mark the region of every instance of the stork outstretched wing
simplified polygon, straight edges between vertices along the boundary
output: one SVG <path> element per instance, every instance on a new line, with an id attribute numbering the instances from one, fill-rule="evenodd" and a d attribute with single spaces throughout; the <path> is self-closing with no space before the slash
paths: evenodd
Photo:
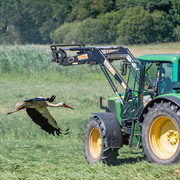
<path id="1" fill-rule="evenodd" d="M 42 128 L 40 129 L 42 129 L 49 133 L 49 134 L 53 134 L 53 136 L 55 131 L 58 136 L 59 136 L 61 133 L 62 135 L 61 130 L 57 125 L 56 121 L 54 119 L 50 114 L 47 108 L 46 107 L 42 108 L 36 108 L 38 109 L 32 108 L 28 108 L 26 109 L 27 113 L 34 122 Z"/>

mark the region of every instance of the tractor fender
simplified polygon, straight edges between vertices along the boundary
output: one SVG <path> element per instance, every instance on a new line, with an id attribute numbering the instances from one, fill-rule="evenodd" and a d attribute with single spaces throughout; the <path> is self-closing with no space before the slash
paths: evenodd
<path id="1" fill-rule="evenodd" d="M 122 138 L 122 134 L 120 125 L 116 116 L 111 113 L 100 112 L 98 113 L 91 113 L 96 116 L 93 117 L 97 117 L 99 120 L 101 124 L 105 131 L 105 135 L 106 141 L 105 146 L 111 148 L 121 148 L 123 145 Z"/>
<path id="2" fill-rule="evenodd" d="M 171 102 L 175 104 L 180 107 L 180 99 L 176 97 L 172 96 L 162 96 L 164 97 L 159 97 L 155 98 L 146 105 L 141 114 L 139 121 L 140 123 L 143 122 L 144 117 L 142 116 L 148 112 L 148 108 L 150 107 L 154 107 L 153 106 L 155 102 L 157 103 L 160 103 L 162 101 Z"/>

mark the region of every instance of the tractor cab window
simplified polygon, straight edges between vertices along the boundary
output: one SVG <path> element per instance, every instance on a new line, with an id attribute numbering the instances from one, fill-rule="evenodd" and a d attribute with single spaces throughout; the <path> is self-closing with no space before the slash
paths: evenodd
<path id="1" fill-rule="evenodd" d="M 173 68 L 172 63 L 162 63 L 159 70 L 159 77 L 156 78 L 159 78 L 158 88 L 158 92 L 159 94 L 164 93 L 168 93 L 172 92 L 172 82 Z"/>
<path id="2" fill-rule="evenodd" d="M 146 63 L 145 76 L 144 93 L 146 90 L 148 94 L 148 91 L 152 93 L 153 92 L 158 92 L 158 94 L 164 93 L 168 93 L 172 91 L 172 77 L 173 71 L 172 73 L 173 68 L 172 63 L 161 63 L 158 67 L 157 64 L 154 62 L 148 62 L 150 63 Z"/>

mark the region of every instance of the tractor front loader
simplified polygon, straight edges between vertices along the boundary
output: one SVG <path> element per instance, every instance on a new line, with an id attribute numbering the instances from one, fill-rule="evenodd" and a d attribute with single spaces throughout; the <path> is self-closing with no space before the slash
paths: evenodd
<path id="1" fill-rule="evenodd" d="M 52 55 L 52 61 L 56 62 L 60 65 L 65 66 L 85 64 L 95 65 L 99 65 L 107 79 L 115 94 L 114 96 L 108 98 L 108 107 L 102 106 L 102 99 L 100 96 L 100 108 L 106 110 L 106 112 L 92 113 L 93 117 L 87 122 L 84 135 L 84 143 L 85 155 L 89 164 L 93 164 L 100 161 L 106 162 L 108 164 L 116 164 L 118 153 L 118 149 L 123 147 L 123 145 L 129 145 L 130 148 L 143 148 L 143 155 L 147 157 L 148 162 L 163 164 L 175 163 L 180 160 L 180 145 L 179 141 L 180 127 L 180 64 L 180 54 L 164 54 L 146 55 L 140 56 L 136 59 L 127 48 L 116 46 L 86 47 L 83 45 L 51 45 Z M 119 93 L 111 78 L 113 76 L 126 91 Z M 123 80 L 122 76 L 127 74 L 127 67 L 129 67 L 129 74 L 127 82 Z M 69 57 L 67 55 L 67 51 L 74 51 L 77 55 Z M 114 64 L 118 63 L 120 64 L 121 74 L 116 70 Z"/>

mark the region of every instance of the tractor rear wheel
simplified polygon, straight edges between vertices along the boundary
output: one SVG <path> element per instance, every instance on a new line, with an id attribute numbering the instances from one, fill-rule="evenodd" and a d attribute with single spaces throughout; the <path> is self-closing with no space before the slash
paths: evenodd
<path id="1" fill-rule="evenodd" d="M 180 110 L 178 110 L 178 107 L 170 103 L 167 103 L 162 101 L 162 102 L 157 104 L 155 103 L 153 107 L 148 109 L 148 113 L 145 116 L 142 128 L 142 142 L 144 155 L 147 157 L 147 161 L 149 162 L 161 164 L 166 164 L 175 163 L 179 161 L 180 159 L 180 145 L 179 141 L 180 129 Z"/>
<path id="2" fill-rule="evenodd" d="M 118 149 L 119 148 L 109 148 L 105 146 L 107 138 L 105 134 L 106 134 L 106 128 L 104 124 L 101 120 L 96 117 L 94 117 L 89 120 L 85 129 L 84 140 L 84 144 L 85 156 L 89 164 L 93 164 L 98 162 L 102 160 L 103 162 L 108 164 L 109 165 L 113 165 L 117 163 Z"/>

